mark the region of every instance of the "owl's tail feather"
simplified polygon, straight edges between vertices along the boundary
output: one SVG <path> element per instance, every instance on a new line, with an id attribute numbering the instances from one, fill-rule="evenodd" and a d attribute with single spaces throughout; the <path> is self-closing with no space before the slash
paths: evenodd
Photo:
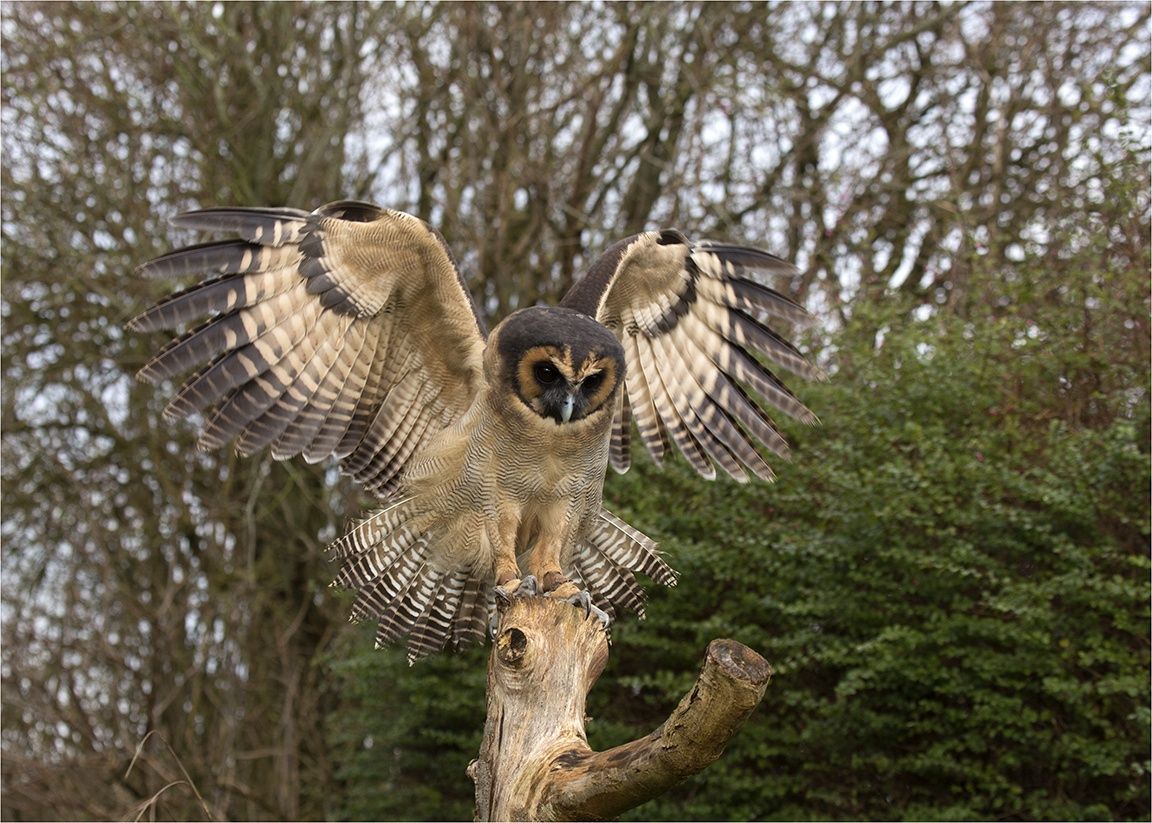
<path id="1" fill-rule="evenodd" d="M 453 623 L 452 634 L 452 647 L 458 650 L 466 646 L 483 640 L 487 629 L 489 616 L 495 608 L 493 581 L 490 576 L 474 574 L 467 579 Z"/>
<path id="2" fill-rule="evenodd" d="M 609 614 L 610 618 L 615 619 L 616 606 L 630 610 L 643 619 L 645 596 L 632 571 L 618 564 L 600 548 L 594 540 L 581 546 L 581 550 L 573 557 L 573 565 L 584 585 L 593 596 L 593 602 Z M 606 610 L 599 601 L 606 601 L 611 608 Z"/>
<path id="3" fill-rule="evenodd" d="M 643 618 L 645 595 L 634 574 L 639 572 L 664 585 L 676 586 L 676 573 L 663 559 L 654 541 L 602 507 L 597 521 L 590 535 L 578 548 L 573 557 L 570 575 L 583 583 L 590 592 L 594 603 L 614 618 L 617 611 L 622 608 L 631 610 Z"/>
<path id="4" fill-rule="evenodd" d="M 328 546 L 330 558 L 342 560 L 356 556 L 363 556 L 400 529 L 412 516 L 409 506 L 412 498 L 401 498 L 390 502 L 385 507 L 374 512 L 363 519 L 343 536 Z"/>
<path id="5" fill-rule="evenodd" d="M 677 573 L 665 561 L 655 542 L 607 510 L 601 507 L 597 527 L 593 530 L 590 540 L 604 555 L 623 568 L 644 574 L 662 585 L 673 587 L 677 582 Z"/>
<path id="6" fill-rule="evenodd" d="M 491 569 L 445 568 L 433 561 L 433 537 L 427 532 L 428 522 L 410 498 L 400 498 L 366 517 L 328 548 L 332 557 L 343 562 L 334 584 L 357 591 L 350 618 L 355 622 L 377 620 L 376 646 L 387 646 L 408 636 L 408 662 L 436 652 L 449 645 L 456 649 L 483 639 L 494 604 Z M 566 574 L 590 592 L 593 603 L 613 619 L 626 608 L 644 617 L 645 594 L 635 575 L 639 572 L 664 585 L 676 585 L 676 573 L 665 562 L 653 541 L 603 508 L 593 528 L 575 551 Z"/>
<path id="7" fill-rule="evenodd" d="M 328 548 L 331 558 L 342 560 L 342 568 L 332 584 L 357 591 L 351 614 L 351 621 L 377 620 L 376 646 L 383 647 L 408 636 L 408 662 L 439 651 L 450 643 L 457 649 L 484 636 L 491 599 L 491 573 L 475 573 L 469 569 L 442 569 L 430 561 L 430 538 L 409 499 L 401 499 L 366 517 Z"/>
<path id="8" fill-rule="evenodd" d="M 468 573 L 463 570 L 438 574 L 433 585 L 426 589 L 431 594 L 421 606 L 419 600 L 408 601 L 411 606 L 421 608 L 421 613 L 412 621 L 407 655 L 409 664 L 420 658 L 442 650 L 452 637 L 452 623 L 461 600 L 461 596 L 469 579 Z M 383 620 L 376 638 L 379 642 L 384 626 Z"/>

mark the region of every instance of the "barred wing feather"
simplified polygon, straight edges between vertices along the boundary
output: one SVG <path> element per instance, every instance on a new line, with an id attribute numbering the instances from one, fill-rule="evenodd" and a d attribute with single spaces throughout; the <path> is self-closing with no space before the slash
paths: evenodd
<path id="1" fill-rule="evenodd" d="M 715 478 L 717 466 L 742 483 L 750 473 L 767 481 L 775 476 L 755 446 L 760 443 L 781 457 L 788 457 L 788 445 L 765 410 L 765 405 L 810 424 L 817 419 L 772 370 L 775 366 L 809 379 L 823 379 L 823 372 L 768 323 L 775 321 L 806 323 L 808 313 L 792 300 L 751 278 L 754 271 L 791 275 L 796 270 L 782 259 L 753 248 L 704 242 L 693 243 L 675 229 L 634 234 L 606 251 L 560 303 L 595 318 L 615 333 L 623 344 L 627 366 L 624 395 L 616 408 L 609 462 L 618 471 L 626 471 L 630 463 L 630 419 L 635 421 L 641 441 L 659 464 L 671 442 L 702 477 Z"/>
<path id="2" fill-rule="evenodd" d="M 179 227 L 230 233 L 238 238 L 177 249 L 142 266 L 143 273 L 176 277 L 205 273 L 211 277 L 163 300 L 131 321 L 130 329 L 145 331 L 180 328 L 208 318 L 173 340 L 143 367 L 138 376 L 149 383 L 173 378 L 193 369 L 165 411 L 170 419 L 207 410 L 199 447 L 210 450 L 232 440 L 243 455 L 269 446 L 277 460 L 301 454 L 312 463 L 333 455 L 343 470 L 383 498 L 392 491 L 407 460 L 430 435 L 448 425 L 469 406 L 480 384 L 485 331 L 443 237 L 414 216 L 361 203 L 343 201 L 309 212 L 286 208 L 216 208 L 186 213 L 172 220 Z"/>

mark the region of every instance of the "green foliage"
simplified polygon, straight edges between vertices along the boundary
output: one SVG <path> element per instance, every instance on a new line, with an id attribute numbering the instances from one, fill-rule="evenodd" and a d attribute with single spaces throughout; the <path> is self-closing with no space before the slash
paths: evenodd
<path id="1" fill-rule="evenodd" d="M 618 721 L 610 740 L 592 738 L 598 747 L 644 733 L 678 699 L 707 640 L 728 634 L 764 652 L 777 670 L 764 704 L 715 767 L 634 814 L 631 819 L 989 819 L 1110 819 L 1139 817 L 1148 808 L 1148 430 L 1121 416 L 1100 429 L 1076 429 L 1038 413 L 1059 401 L 1054 392 L 1007 416 L 1002 411 L 1016 371 L 1036 366 L 994 347 L 974 352 L 968 341 L 973 326 L 954 319 L 889 329 L 882 347 L 809 397 L 831 426 L 791 433 L 798 455 L 774 489 L 713 485 L 697 489 L 685 469 L 662 479 L 647 466 L 611 485 L 611 498 L 632 504 L 626 515 L 661 539 L 684 574 L 679 589 L 654 600 L 649 624 L 623 634 L 591 711 Z M 604 691 L 631 688 L 629 702 Z M 651 705 L 642 723 L 628 722 Z"/>
<path id="2" fill-rule="evenodd" d="M 374 625 L 361 631 L 350 632 L 334 650 L 328 663 L 341 686 L 341 700 L 347 707 L 333 717 L 334 728 L 329 741 L 337 780 L 342 785 L 337 818 L 351 820 L 471 820 L 473 807 L 472 786 L 464 771 L 479 750 L 485 714 L 486 649 L 477 647 L 462 655 L 434 655 L 409 668 L 403 646 L 373 651 Z"/>

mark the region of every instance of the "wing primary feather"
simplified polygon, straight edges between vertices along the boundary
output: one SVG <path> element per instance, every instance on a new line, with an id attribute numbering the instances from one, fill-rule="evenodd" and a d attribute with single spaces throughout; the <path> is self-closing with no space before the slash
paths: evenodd
<path id="1" fill-rule="evenodd" d="M 320 379 L 316 372 L 323 368 L 332 342 L 296 328 L 294 336 L 280 340 L 262 365 L 263 370 L 227 397 L 204 430 L 205 437 L 211 431 L 213 441 L 227 431 L 232 438 L 237 435 L 236 452 L 243 455 L 255 453 L 282 435 L 304 406 Z M 246 411 L 242 416 L 236 416 L 236 411 Z"/>
<path id="2" fill-rule="evenodd" d="M 610 464 L 616 472 L 622 474 L 627 472 L 631 463 L 630 447 L 631 425 L 631 414 L 626 389 L 622 386 L 618 391 L 616 411 L 613 418 L 610 446 Z"/>
<path id="3" fill-rule="evenodd" d="M 640 369 L 648 379 L 648 384 L 654 405 L 668 433 L 681 452 L 700 475 L 709 479 L 715 478 L 715 468 L 703 451 L 683 418 L 665 379 L 664 371 L 670 371 L 662 351 L 652 339 L 644 338 L 637 341 Z"/>
<path id="4" fill-rule="evenodd" d="M 301 452 L 308 463 L 316 463 L 331 453 L 355 410 L 354 398 L 360 397 L 359 391 L 353 381 L 357 365 L 364 359 L 363 353 L 375 343 L 372 325 L 351 324 L 347 333 L 353 337 L 352 345 L 339 357 L 324 386 L 326 407 L 324 414 L 302 447 Z"/>
<path id="5" fill-rule="evenodd" d="M 286 459 L 301 453 L 319 430 L 338 395 L 335 385 L 343 382 L 344 365 L 341 360 L 348 341 L 348 333 L 353 327 L 352 323 L 345 319 L 341 333 L 327 332 L 325 341 L 314 354 L 302 373 L 293 382 L 299 385 L 304 375 L 319 372 L 315 387 L 293 417 L 284 431 L 272 444 L 272 454 L 275 459 Z"/>
<path id="6" fill-rule="evenodd" d="M 812 315 L 800 305 L 775 290 L 749 279 L 736 277 L 723 281 L 733 296 L 728 304 L 734 307 L 762 311 L 772 316 L 803 326 L 812 322 Z"/>
<path id="7" fill-rule="evenodd" d="M 281 354 L 280 359 L 268 367 L 265 375 L 279 391 L 262 413 L 248 422 L 236 443 L 238 454 L 249 455 L 273 443 L 291 426 L 314 393 L 322 377 L 321 371 L 327 368 L 333 345 L 332 337 L 304 332 L 294 346 Z M 340 317 L 330 315 L 321 319 L 341 324 Z M 274 452 L 276 459 L 284 458 Z"/>
<path id="8" fill-rule="evenodd" d="M 684 324 L 680 339 L 683 349 L 669 342 L 664 344 L 669 357 L 675 359 L 674 370 L 679 379 L 677 393 L 684 398 L 683 405 L 691 410 L 701 425 L 707 430 L 709 437 L 698 439 L 733 478 L 744 483 L 748 477 L 739 464 L 752 469 L 757 476 L 767 481 L 775 477 L 756 449 L 748 435 L 740 429 L 726 409 L 728 402 L 716 388 L 728 378 L 713 365 L 709 355 L 700 347 L 693 332 L 703 321 L 693 317 Z M 763 435 L 765 444 L 771 443 L 775 446 L 778 435 L 774 428 L 757 425 L 755 430 Z M 759 407 L 752 404 L 752 412 L 759 413 Z"/>
<path id="9" fill-rule="evenodd" d="M 138 379 L 152 383 L 162 379 L 173 377 L 225 351 L 230 351 L 252 342 L 268 333 L 275 335 L 275 330 L 299 311 L 309 312 L 309 304 L 301 299 L 302 289 L 292 288 L 271 299 L 233 313 L 215 317 L 170 342 L 137 373 Z"/>
<path id="10" fill-rule="evenodd" d="M 774 363 L 798 375 L 811 380 L 823 380 L 827 378 L 822 370 L 808 361 L 794 345 L 747 313 L 737 308 L 726 309 L 723 319 L 715 317 L 712 312 L 705 312 L 706 323 L 715 331 L 734 344 L 753 349 Z"/>
<path id="11" fill-rule="evenodd" d="M 794 265 L 777 255 L 755 248 L 712 241 L 701 241 L 696 244 L 697 249 L 716 255 L 720 260 L 733 266 L 777 274 L 794 275 L 799 271 Z"/>
<path id="12" fill-rule="evenodd" d="M 213 278 L 171 295 L 131 320 L 127 325 L 131 331 L 142 332 L 172 329 L 208 314 L 226 315 L 280 295 L 292 288 L 296 281 L 295 273 L 291 269 L 283 268 L 258 275 L 231 274 Z"/>
<path id="13" fill-rule="evenodd" d="M 136 376 L 141 382 L 155 383 L 178 375 L 207 359 L 218 355 L 220 346 L 213 344 L 216 339 L 232 335 L 238 337 L 236 329 L 243 329 L 243 321 L 234 314 L 209 319 L 169 342 L 137 372 Z M 227 323 L 231 328 L 224 328 Z"/>
<path id="14" fill-rule="evenodd" d="M 705 388 L 698 382 L 696 374 L 670 336 L 663 336 L 653 341 L 654 345 L 659 347 L 668 366 L 665 384 L 671 396 L 676 399 L 676 411 L 695 441 L 705 454 L 722 467 L 729 476 L 741 483 L 747 482 L 748 477 L 727 441 L 723 424 L 717 415 L 711 413 L 711 405 Z"/>
<path id="15" fill-rule="evenodd" d="M 659 422 L 659 416 L 656 411 L 645 370 L 641 363 L 639 334 L 626 334 L 623 339 L 627 359 L 631 366 L 626 371 L 625 380 L 628 397 L 642 442 L 657 465 L 661 464 L 667 445 L 664 430 Z"/>
<path id="16" fill-rule="evenodd" d="M 818 422 L 816 417 L 787 387 L 784 383 L 740 346 L 729 344 L 720 356 L 722 368 L 736 379 L 749 385 L 768 402 L 777 408 L 802 422 L 812 425 Z"/>
<path id="17" fill-rule="evenodd" d="M 787 443 L 773 422 L 759 405 L 725 370 L 723 354 L 728 344 L 707 326 L 701 323 L 689 323 L 684 326 L 685 336 L 691 347 L 695 349 L 696 357 L 712 362 L 714 380 L 708 389 L 711 398 L 750 431 L 754 437 L 778 455 L 786 459 L 790 456 Z"/>
<path id="18" fill-rule="evenodd" d="M 242 346 L 222 352 L 208 369 L 198 373 L 184 383 L 166 409 L 165 414 L 177 418 L 185 417 L 221 400 L 234 390 L 271 371 L 274 379 L 289 387 L 296 376 L 279 370 L 278 366 L 292 356 L 297 348 L 308 341 L 308 326 L 301 327 L 301 323 L 315 322 L 315 312 L 306 307 L 288 320 L 282 319 Z"/>
<path id="19" fill-rule="evenodd" d="M 742 387 L 726 375 L 720 374 L 713 389 L 713 396 L 719 405 L 743 426 L 751 431 L 756 438 L 778 456 L 784 459 L 790 459 L 790 449 L 787 442 L 774 423 Z"/>
<path id="20" fill-rule="evenodd" d="M 223 240 L 191 245 L 168 252 L 137 267 L 137 274 L 150 277 L 178 278 L 193 274 L 260 274 L 295 265 L 300 258 L 299 250 L 291 247 L 277 248 L 265 246 L 241 240 Z"/>
<path id="21" fill-rule="evenodd" d="M 703 321 L 683 324 L 684 339 L 691 339 L 700 351 L 725 374 L 749 385 L 775 407 L 803 422 L 811 424 L 817 422 L 816 418 L 774 374 L 761 364 L 740 345 L 728 341 Z"/>
<path id="22" fill-rule="evenodd" d="M 215 207 L 180 214 L 170 219 L 171 224 L 179 228 L 195 229 L 216 232 L 228 232 L 238 234 L 246 240 L 268 246 L 276 247 L 297 242 L 307 226 L 311 216 L 308 212 L 291 208 L 267 208 Z"/>
<path id="23" fill-rule="evenodd" d="M 218 448 L 244 432 L 246 428 L 255 421 L 259 421 L 283 394 L 284 386 L 277 380 L 270 378 L 266 373 L 262 373 L 227 395 L 216 407 L 209 417 L 198 440 L 197 446 L 202 452 Z"/>

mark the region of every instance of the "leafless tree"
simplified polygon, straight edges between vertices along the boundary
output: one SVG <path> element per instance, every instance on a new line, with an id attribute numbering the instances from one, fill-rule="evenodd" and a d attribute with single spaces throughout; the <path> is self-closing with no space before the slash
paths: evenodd
<path id="1" fill-rule="evenodd" d="M 787 286 L 834 325 L 847 323 L 858 307 L 900 296 L 914 313 L 1010 311 L 972 262 L 1047 255 L 1053 274 L 1035 290 L 1057 296 L 1069 225 L 1096 225 L 1117 267 L 1147 259 L 1148 11 L 1145 5 L 938 3 L 783 4 L 690 2 L 679 4 L 6 4 L 3 9 L 3 578 L 3 800 L 5 817 L 116 817 L 140 809 L 174 817 L 300 818 L 332 816 L 334 776 L 325 745 L 324 720 L 340 707 L 320 665 L 344 611 L 328 592 L 321 547 L 359 507 L 351 491 L 322 468 L 195 453 L 190 428 L 162 422 L 163 393 L 135 384 L 131 375 L 158 341 L 128 337 L 122 323 L 172 284 L 141 281 L 132 269 L 176 240 L 164 219 L 185 207 L 225 203 L 312 206 L 346 197 L 368 198 L 416 213 L 441 228 L 458 254 L 482 309 L 491 316 L 564 293 L 591 255 L 629 232 L 660 225 L 766 246 L 799 262 L 804 274 Z M 1143 186 L 1138 214 L 1109 207 L 1117 185 Z M 1136 296 L 1128 326 L 1095 334 L 1148 333 L 1145 294 Z"/>

